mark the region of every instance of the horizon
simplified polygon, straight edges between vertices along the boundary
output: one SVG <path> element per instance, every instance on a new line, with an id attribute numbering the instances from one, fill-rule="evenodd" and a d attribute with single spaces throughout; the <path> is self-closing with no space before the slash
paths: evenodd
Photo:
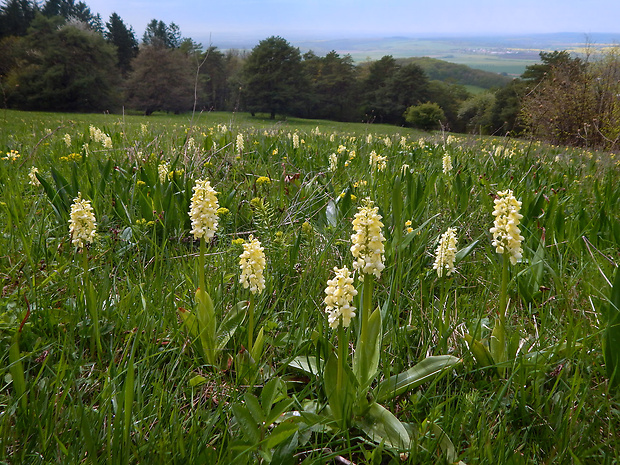
<path id="1" fill-rule="evenodd" d="M 475 0 L 468 2 L 445 0 L 440 4 L 415 4 L 409 0 L 388 0 L 382 3 L 370 0 L 229 0 L 225 5 L 217 1 L 186 0 L 174 2 L 159 0 L 86 0 L 87 4 L 93 14 L 100 14 L 105 25 L 112 13 L 117 13 L 128 27 L 132 27 L 137 38 L 141 39 L 147 24 L 153 19 L 178 25 L 182 35 L 196 41 L 216 44 L 220 41 L 258 41 L 271 36 L 278 36 L 292 40 L 325 40 L 398 37 L 409 38 L 477 38 L 527 36 L 551 34 L 609 35 L 620 41 L 620 24 L 616 21 L 620 13 L 620 3 L 609 0 L 591 0 L 585 7 L 580 0 L 550 0 L 544 3 L 537 0 L 523 0 L 498 5 L 494 0 Z"/>

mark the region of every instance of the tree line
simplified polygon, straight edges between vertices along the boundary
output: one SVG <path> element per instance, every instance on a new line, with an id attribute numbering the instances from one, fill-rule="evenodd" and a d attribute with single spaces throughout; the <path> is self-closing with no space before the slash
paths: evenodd
<path id="1" fill-rule="evenodd" d="M 598 60 L 572 56 L 567 52 L 541 52 L 541 63 L 529 66 L 520 78 L 507 82 L 503 76 L 481 76 L 463 66 L 454 72 L 437 59 L 397 60 L 390 55 L 357 66 L 349 56 L 332 51 L 321 57 L 310 51 L 303 54 L 283 38 L 274 36 L 261 41 L 249 52 L 234 50 L 221 51 L 210 43 L 206 48 L 181 34 L 178 25 L 152 19 L 139 42 L 133 29 L 114 12 L 106 23 L 83 2 L 72 0 L 48 0 L 40 6 L 32 0 L 6 0 L 0 10 L 0 82 L 5 107 L 28 110 L 96 112 L 131 109 L 148 114 L 158 111 L 175 112 L 196 111 L 241 111 L 325 119 L 414 125 L 423 129 L 445 128 L 454 131 L 494 134 L 529 134 L 558 143 L 614 146 L 620 137 L 619 78 L 618 53 L 614 50 Z M 473 95 L 453 79 L 456 71 L 461 82 L 479 81 L 483 86 L 495 86 L 488 91 Z"/>
<path id="2" fill-rule="evenodd" d="M 342 56 L 333 51 L 321 57 L 310 51 L 303 54 L 281 37 L 268 37 L 249 52 L 231 50 L 224 52 L 211 44 L 205 49 L 191 39 L 182 37 L 178 26 L 153 19 L 148 25 L 140 43 L 132 29 L 115 12 L 105 23 L 83 3 L 70 0 L 49 0 L 40 7 L 30 0 L 7 0 L 0 13 L 1 38 L 0 69 L 5 106 L 29 110 L 68 111 L 116 111 L 121 107 L 138 110 L 148 114 L 158 111 L 182 112 L 195 109 L 206 110 L 265 112 L 273 117 L 277 114 L 348 121 L 374 121 L 397 124 L 405 124 L 404 112 L 409 106 L 433 102 L 442 107 L 443 123 L 455 126 L 458 107 L 469 95 L 464 87 L 431 80 L 417 64 L 401 64 L 391 56 L 357 67 L 349 55 Z"/>

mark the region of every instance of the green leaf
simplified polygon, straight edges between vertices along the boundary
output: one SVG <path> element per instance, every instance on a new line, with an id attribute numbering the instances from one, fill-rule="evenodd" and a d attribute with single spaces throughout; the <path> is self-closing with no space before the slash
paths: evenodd
<path id="1" fill-rule="evenodd" d="M 400 176 L 395 176 L 394 183 L 392 189 L 392 210 L 394 230 L 394 237 L 395 245 L 400 243 L 402 232 L 402 222 L 403 200 L 401 190 L 401 180 Z"/>
<path id="2" fill-rule="evenodd" d="M 455 263 L 458 263 L 464 259 L 473 251 L 474 247 L 478 244 L 479 240 L 480 239 L 477 239 L 467 246 L 457 251 L 455 255 Z"/>
<path id="3" fill-rule="evenodd" d="M 276 464 L 287 465 L 293 465 L 299 462 L 295 459 L 294 455 L 299 445 L 299 434 L 294 433 L 286 440 L 281 442 L 279 446 L 275 448 L 272 458 L 272 463 Z"/>
<path id="4" fill-rule="evenodd" d="M 196 316 L 188 311 L 184 307 L 179 307 L 178 312 L 182 320 L 188 331 L 193 338 L 197 338 L 199 333 L 198 332 L 198 324 Z"/>
<path id="5" fill-rule="evenodd" d="M 266 415 L 265 422 L 266 425 L 270 425 L 276 422 L 280 419 L 282 415 L 286 413 L 286 412 L 292 405 L 294 400 L 287 397 L 274 405 L 270 412 Z"/>
<path id="6" fill-rule="evenodd" d="M 222 320 L 217 330 L 217 348 L 219 352 L 224 349 L 228 342 L 237 330 L 245 318 L 247 312 L 248 304 L 247 300 L 237 303 L 233 308 Z"/>
<path id="7" fill-rule="evenodd" d="M 254 419 L 256 423 L 261 424 L 265 424 L 265 414 L 261 405 L 256 396 L 250 393 L 246 393 L 244 396 L 245 404 Z"/>
<path id="8" fill-rule="evenodd" d="M 371 440 L 379 444 L 384 444 L 390 448 L 399 450 L 408 449 L 411 441 L 408 433 L 404 426 L 392 413 L 374 401 L 367 412 L 363 417 L 356 419 L 355 425 L 362 430 Z"/>
<path id="9" fill-rule="evenodd" d="M 64 202 L 63 198 L 52 186 L 44 177 L 37 174 L 37 177 L 41 183 L 54 211 L 56 215 L 59 222 L 64 223 L 68 220 L 69 216 L 69 206 Z"/>
<path id="10" fill-rule="evenodd" d="M 332 413 L 337 422 L 343 426 L 347 425 L 351 416 L 352 407 L 355 397 L 355 377 L 347 363 L 343 363 L 343 371 L 342 388 L 338 390 L 338 375 L 339 361 L 337 355 L 332 353 L 329 357 L 325 366 L 323 380 L 324 387 Z"/>
<path id="11" fill-rule="evenodd" d="M 470 351 L 478 364 L 482 368 L 491 367 L 495 365 L 493 358 L 487 347 L 478 340 L 473 338 L 470 334 L 466 333 L 464 336 L 467 343 Z"/>
<path id="12" fill-rule="evenodd" d="M 98 161 L 99 170 L 101 175 L 100 183 L 99 188 L 99 193 L 98 191 L 99 196 L 103 196 L 104 192 L 110 181 L 110 174 L 112 169 L 113 163 L 113 159 L 109 157 L 105 165 L 100 161 Z"/>
<path id="13" fill-rule="evenodd" d="M 435 379 L 449 369 L 460 363 L 462 359 L 449 355 L 442 355 L 438 356 L 430 356 L 405 372 L 395 375 L 383 381 L 375 388 L 374 397 L 377 402 L 381 402 L 399 395 L 424 383 Z"/>
<path id="14" fill-rule="evenodd" d="M 545 236 L 543 231 L 543 235 L 540 240 L 539 245 L 532 259 L 532 266 L 531 264 L 533 283 L 533 288 L 538 289 L 542 283 L 543 274 L 544 270 L 544 261 L 546 249 L 545 244 Z"/>
<path id="15" fill-rule="evenodd" d="M 260 440 L 260 432 L 256 423 L 249 410 L 244 405 L 238 404 L 233 404 L 232 409 L 235 419 L 241 430 L 247 439 L 254 445 L 258 444 Z"/>
<path id="16" fill-rule="evenodd" d="M 15 390 L 16 397 L 20 399 L 20 403 L 25 410 L 27 406 L 26 385 L 24 371 L 18 342 L 19 336 L 19 332 L 16 332 L 12 343 L 9 349 L 9 363 L 10 361 L 9 369 L 13 382 L 13 386 Z"/>
<path id="17" fill-rule="evenodd" d="M 267 439 L 265 443 L 265 448 L 269 450 L 276 447 L 287 439 L 295 433 L 298 429 L 299 425 L 289 421 L 287 421 L 280 424 L 274 428 Z"/>
<path id="18" fill-rule="evenodd" d="M 261 392 L 261 403 L 267 416 L 271 410 L 273 405 L 280 400 L 286 397 L 286 386 L 281 379 L 276 377 L 272 379 L 267 383 L 266 383 Z"/>
<path id="19" fill-rule="evenodd" d="M 251 355 L 254 360 L 258 363 L 262 354 L 264 343 L 264 332 L 262 326 L 256 338 L 252 347 L 252 351 Z"/>
<path id="20" fill-rule="evenodd" d="M 56 193 L 60 198 L 62 202 L 66 207 L 65 209 L 68 213 L 73 198 L 77 197 L 77 192 L 70 192 L 70 185 L 64 176 L 53 166 L 50 167 L 50 172 L 55 182 L 57 189 Z"/>
<path id="21" fill-rule="evenodd" d="M 611 294 L 606 313 L 607 321 L 607 325 L 603 334 L 603 348 L 607 374 L 611 388 L 616 388 L 620 383 L 620 269 L 616 269 L 615 278 L 611 290 Z"/>
<path id="22" fill-rule="evenodd" d="M 300 370 L 310 375 L 314 376 L 318 376 L 321 372 L 319 367 L 323 365 L 323 361 L 313 356 L 298 356 L 293 359 L 288 365 L 293 368 Z"/>
<path id="23" fill-rule="evenodd" d="M 438 213 L 432 217 L 426 220 L 424 223 L 414 230 L 406 235 L 403 240 L 398 247 L 398 251 L 401 252 L 406 248 L 413 239 L 415 237 L 435 218 L 440 215 Z"/>
<path id="24" fill-rule="evenodd" d="M 189 381 L 189 383 L 190 387 L 194 387 L 199 386 L 205 383 L 206 383 L 207 379 L 204 377 L 200 375 L 199 375 L 192 377 Z"/>
<path id="25" fill-rule="evenodd" d="M 433 423 L 432 426 L 432 430 L 436 437 L 438 438 L 439 444 L 445 456 L 448 463 L 456 463 L 458 456 L 454 445 L 442 428 L 437 425 Z M 459 465 L 464 463 L 461 461 Z"/>
<path id="26" fill-rule="evenodd" d="M 292 274 L 294 270 L 294 267 L 297 262 L 303 233 L 302 228 L 299 229 L 297 236 L 293 246 L 289 250 L 289 274 Z"/>
<path id="27" fill-rule="evenodd" d="M 128 445 L 131 423 L 131 415 L 134 398 L 135 376 L 135 371 L 133 355 L 132 355 L 129 360 L 125 382 L 124 391 L 124 421 L 123 438 L 126 445 Z"/>
<path id="28" fill-rule="evenodd" d="M 380 358 L 382 339 L 382 321 L 380 309 L 378 308 L 370 316 L 368 322 L 368 329 L 366 341 L 360 338 L 358 342 L 353 359 L 353 372 L 359 384 L 360 391 L 365 391 L 374 379 L 378 368 Z"/>
<path id="29" fill-rule="evenodd" d="M 506 333 L 502 318 L 497 317 L 493 328 L 489 342 L 490 349 L 490 353 L 494 361 L 501 364 L 507 361 Z"/>
<path id="30" fill-rule="evenodd" d="M 336 227 L 338 223 L 338 211 L 335 203 L 332 199 L 327 205 L 325 213 L 326 213 L 326 218 L 328 222 L 332 227 Z"/>
<path id="31" fill-rule="evenodd" d="M 352 203 L 351 198 L 351 186 L 348 186 L 344 192 L 344 196 L 338 198 L 337 201 L 339 208 L 339 217 L 343 218 L 347 215 L 351 208 Z"/>
<path id="32" fill-rule="evenodd" d="M 214 365 L 217 352 L 215 343 L 216 333 L 216 323 L 212 299 L 206 290 L 198 289 L 195 294 L 196 303 L 196 314 L 199 330 L 199 337 L 201 344 L 207 363 Z"/>

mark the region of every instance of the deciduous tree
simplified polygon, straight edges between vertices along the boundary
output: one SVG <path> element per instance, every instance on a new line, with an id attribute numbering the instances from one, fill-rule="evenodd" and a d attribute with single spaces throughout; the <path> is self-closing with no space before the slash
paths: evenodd
<path id="1" fill-rule="evenodd" d="M 357 115 L 357 105 L 351 103 L 358 101 L 355 97 L 357 90 L 357 83 L 356 68 L 350 55 L 341 56 L 334 51 L 330 51 L 325 57 L 319 57 L 312 52 L 304 54 L 303 65 L 310 84 L 310 96 L 307 109 L 309 117 L 342 120 L 353 120 Z"/>
<path id="2" fill-rule="evenodd" d="M 116 60 L 114 50 L 99 33 L 78 27 L 57 16 L 49 18 L 38 15 L 33 22 L 29 34 L 23 38 L 23 52 L 15 66 L 9 71 L 7 79 L 8 99 L 13 106 L 24 109 L 56 111 L 90 111 L 113 110 L 115 102 L 114 91 L 118 76 L 115 65 Z"/>
<path id="3" fill-rule="evenodd" d="M 278 114 L 289 114 L 294 113 L 304 106 L 301 97 L 307 87 L 305 82 L 299 49 L 294 47 L 281 37 L 273 36 L 263 40 L 251 51 L 244 65 L 243 105 L 249 112 L 268 112 L 273 119 Z"/>
<path id="4" fill-rule="evenodd" d="M 158 46 L 142 46 L 138 55 L 132 63 L 133 69 L 127 83 L 127 93 L 128 103 L 131 107 L 142 110 L 145 114 L 149 115 L 155 111 L 162 111 L 179 112 L 191 110 L 194 102 L 194 78 L 195 70 L 192 62 L 186 54 L 179 50 L 170 49 Z"/>
<path id="5" fill-rule="evenodd" d="M 407 109 L 404 116 L 406 121 L 413 126 L 425 130 L 438 129 L 445 118 L 445 116 L 439 105 L 435 103 L 429 102 L 412 106 Z"/>

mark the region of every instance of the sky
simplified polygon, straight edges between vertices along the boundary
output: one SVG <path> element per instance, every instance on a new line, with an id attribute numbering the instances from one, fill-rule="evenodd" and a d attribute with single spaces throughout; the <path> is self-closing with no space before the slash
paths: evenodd
<path id="1" fill-rule="evenodd" d="M 319 40 L 341 38 L 409 36 L 473 36 L 571 32 L 587 34 L 599 32 L 620 33 L 620 0 L 366 0 L 108 0 L 84 0 L 93 13 L 100 13 L 105 24 L 111 13 L 116 12 L 128 26 L 132 26 L 139 40 L 148 22 L 152 19 L 162 20 L 167 24 L 174 22 L 180 27 L 182 35 L 203 43 L 211 41 L 216 46 L 221 40 L 240 39 L 262 39 L 276 34 L 288 40 L 299 38 Z"/>

